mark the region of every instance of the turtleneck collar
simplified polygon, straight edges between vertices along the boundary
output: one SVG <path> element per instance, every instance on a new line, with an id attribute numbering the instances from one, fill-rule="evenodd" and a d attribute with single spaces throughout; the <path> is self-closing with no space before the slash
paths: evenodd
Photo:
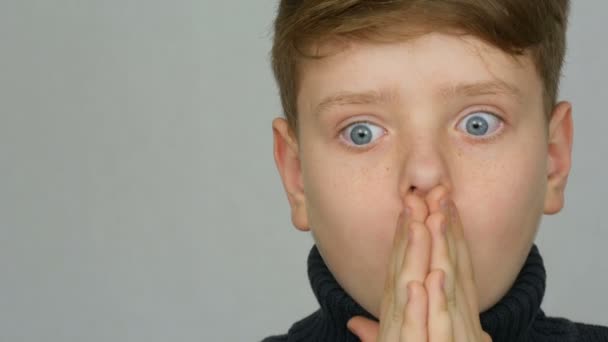
<path id="1" fill-rule="evenodd" d="M 532 326 L 537 316 L 544 316 L 540 307 L 545 292 L 546 276 L 544 265 L 537 246 L 533 245 L 525 262 L 512 287 L 502 299 L 488 310 L 480 314 L 480 319 L 483 329 L 492 336 L 493 342 L 509 342 L 526 340 L 531 333 Z M 312 247 L 308 259 L 308 275 L 314 293 L 321 307 L 317 312 L 293 325 L 289 332 L 289 341 L 323 340 L 328 341 L 358 341 L 358 338 L 348 331 L 346 325 L 349 319 L 357 315 L 361 315 L 377 321 L 374 317 L 350 297 L 337 282 L 323 260 L 316 246 Z"/>

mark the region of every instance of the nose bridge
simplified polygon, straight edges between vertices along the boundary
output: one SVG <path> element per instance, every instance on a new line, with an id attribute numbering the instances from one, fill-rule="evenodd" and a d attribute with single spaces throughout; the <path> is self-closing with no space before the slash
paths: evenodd
<path id="1" fill-rule="evenodd" d="M 446 155 L 446 150 L 443 145 L 440 138 L 429 129 L 423 131 L 419 130 L 417 134 L 403 134 L 410 138 L 405 138 L 401 141 L 402 173 L 400 181 L 400 189 L 402 194 L 413 191 L 421 195 L 428 193 L 435 187 L 440 184 L 451 188 L 449 181 L 449 173 Z"/>

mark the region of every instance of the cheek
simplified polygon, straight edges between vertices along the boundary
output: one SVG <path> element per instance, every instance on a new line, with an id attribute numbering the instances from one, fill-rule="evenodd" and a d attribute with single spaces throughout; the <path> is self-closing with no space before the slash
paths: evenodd
<path id="1" fill-rule="evenodd" d="M 393 217 L 399 211 L 395 206 L 391 191 L 393 186 L 388 174 L 382 167 L 370 168 L 363 168 L 359 166 L 337 165 L 327 163 L 320 167 L 316 167 L 308 171 L 306 188 L 307 206 L 312 229 L 316 230 L 318 234 L 329 234 L 340 240 L 347 240 L 351 243 L 369 244 L 369 239 L 384 239 L 388 228 L 392 229 L 391 224 Z"/>
<path id="2" fill-rule="evenodd" d="M 529 149 L 525 151 L 520 150 L 504 154 L 503 162 L 491 167 L 484 168 L 482 172 L 477 172 L 473 175 L 478 181 L 469 183 L 472 191 L 460 191 L 464 196 L 456 199 L 472 261 L 482 310 L 488 309 L 492 305 L 504 294 L 517 274 L 533 240 L 539 225 L 543 210 L 546 187 L 546 164 L 539 158 L 547 158 L 542 150 Z"/>
<path id="3" fill-rule="evenodd" d="M 518 250 L 532 238 L 536 231 L 543 208 L 546 179 L 545 168 L 541 158 L 546 158 L 541 147 L 534 151 L 529 146 L 524 154 L 519 148 L 504 153 L 502 162 L 486 167 L 478 168 L 478 172 L 470 173 L 477 181 L 471 179 L 460 184 L 470 184 L 470 191 L 459 191 L 467 197 L 457 201 L 467 241 L 471 249 L 477 250 L 474 254 L 487 256 L 502 250 L 506 247 Z"/>
<path id="4" fill-rule="evenodd" d="M 335 158 L 326 158 L 310 164 L 315 166 L 303 170 L 308 214 L 311 230 L 321 253 L 336 276 L 338 280 L 348 278 L 348 273 L 363 277 L 371 277 L 378 278 L 379 274 L 371 274 L 385 269 L 392 243 L 399 210 L 398 190 L 387 166 L 382 163 L 377 164 L 372 168 L 339 160 Z"/>

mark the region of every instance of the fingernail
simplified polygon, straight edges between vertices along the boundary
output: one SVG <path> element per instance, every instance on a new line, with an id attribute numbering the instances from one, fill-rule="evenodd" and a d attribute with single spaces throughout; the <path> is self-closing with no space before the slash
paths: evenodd
<path id="1" fill-rule="evenodd" d="M 406 207 L 404 211 L 405 215 L 405 218 L 409 218 L 411 215 L 412 211 L 410 207 Z"/>
<path id="2" fill-rule="evenodd" d="M 442 271 L 440 282 L 441 286 L 441 287 L 444 291 L 445 289 L 445 275 Z"/>

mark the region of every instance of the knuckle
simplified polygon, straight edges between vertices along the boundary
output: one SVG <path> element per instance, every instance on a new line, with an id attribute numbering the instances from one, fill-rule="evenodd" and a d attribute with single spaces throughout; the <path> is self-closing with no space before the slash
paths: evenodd
<path id="1" fill-rule="evenodd" d="M 404 274 L 403 274 L 398 277 L 396 284 L 396 291 L 398 291 L 398 293 L 402 294 L 405 296 L 408 292 L 408 287 L 409 285 L 412 281 L 409 276 L 410 275 Z"/>

